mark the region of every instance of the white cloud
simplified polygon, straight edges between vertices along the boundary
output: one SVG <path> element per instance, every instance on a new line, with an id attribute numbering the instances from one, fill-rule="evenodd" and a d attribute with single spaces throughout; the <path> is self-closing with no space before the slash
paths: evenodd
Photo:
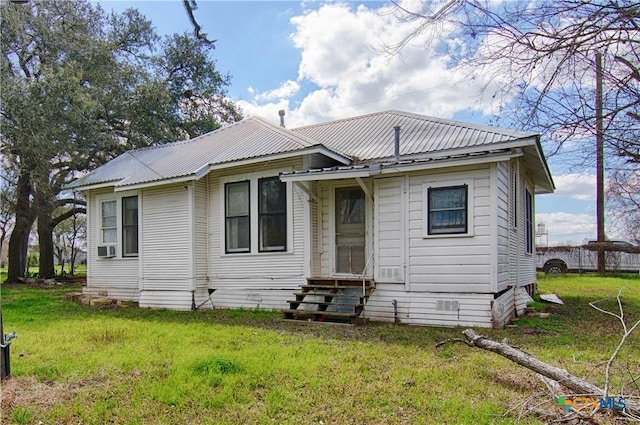
<path id="1" fill-rule="evenodd" d="M 286 99 L 280 99 L 276 102 L 272 102 L 264 104 L 258 104 L 257 102 L 244 100 L 236 101 L 236 105 L 240 107 L 245 117 L 254 116 L 259 116 L 272 121 L 275 123 L 279 124 L 280 120 L 278 111 L 282 110 L 289 111 L 289 101 Z M 284 117 L 287 127 L 294 127 L 291 122 L 288 121 L 288 117 Z"/>
<path id="2" fill-rule="evenodd" d="M 536 222 L 539 224 L 544 224 L 549 235 L 549 241 L 550 245 L 567 244 L 580 244 L 586 239 L 593 239 L 596 232 L 596 225 L 594 215 L 582 213 L 575 214 L 564 212 L 554 212 L 552 213 L 544 213 L 536 214 Z"/>
<path id="3" fill-rule="evenodd" d="M 576 174 L 569 174 L 554 176 L 554 180 L 557 188 L 555 192 L 555 195 L 567 197 L 578 200 L 589 201 L 595 201 L 596 185 L 596 176 L 591 174 L 578 173 Z"/>
<path id="4" fill-rule="evenodd" d="M 254 97 L 255 100 L 259 102 L 264 101 L 271 101 L 283 99 L 286 99 L 297 93 L 300 89 L 299 85 L 296 81 L 288 80 L 279 87 L 275 89 L 265 92 L 257 94 Z"/>
<path id="5" fill-rule="evenodd" d="M 300 52 L 301 60 L 298 70 L 297 82 L 287 81 L 277 89 L 264 93 L 256 93 L 251 101 L 240 103 L 247 115 L 257 111 L 268 112 L 267 118 L 278 121 L 277 108 L 282 108 L 283 100 L 291 102 L 287 110 L 288 126 L 293 126 L 340 118 L 387 109 L 396 109 L 449 118 L 457 112 L 468 109 L 485 113 L 490 112 L 492 103 L 490 83 L 484 97 L 478 95 L 487 82 L 478 77 L 468 80 L 464 74 L 451 67 L 450 58 L 440 44 L 426 42 L 430 34 L 422 34 L 413 39 L 402 51 L 401 55 L 391 56 L 383 51 L 383 46 L 399 42 L 413 29 L 411 24 L 399 23 L 391 8 L 386 5 L 376 9 L 341 3 L 329 3 L 290 19 L 295 29 L 290 40 Z M 443 23 L 436 28 L 444 44 L 459 45 L 459 40 L 445 38 L 449 29 Z M 302 85 L 312 88 L 301 97 L 298 91 Z"/>

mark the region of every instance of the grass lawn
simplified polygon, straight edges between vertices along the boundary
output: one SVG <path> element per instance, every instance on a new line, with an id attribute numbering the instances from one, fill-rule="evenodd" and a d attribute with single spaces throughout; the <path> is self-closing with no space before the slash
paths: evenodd
<path id="1" fill-rule="evenodd" d="M 60 275 L 64 274 L 68 275 L 70 272 L 70 265 L 65 263 L 64 269 L 59 265 L 54 266 L 55 272 Z M 86 276 L 86 265 L 76 265 L 74 271 L 76 276 Z M 4 282 L 6 280 L 7 276 L 8 267 L 6 266 L 4 267 L 0 267 L 0 282 Z M 30 276 L 37 274 L 39 270 L 37 266 L 31 266 L 28 271 Z"/>
<path id="2" fill-rule="evenodd" d="M 5 332 L 17 331 L 20 337 L 11 343 L 12 378 L 3 383 L 0 423 L 89 424 L 159 424 L 178 423 L 201 424 L 299 424 L 538 423 L 535 418 L 518 419 L 518 410 L 503 418 L 504 413 L 545 388 L 532 372 L 494 354 L 454 343 L 435 349 L 436 342 L 461 335 L 461 329 L 415 327 L 374 323 L 362 327 L 283 322 L 279 312 L 236 310 L 220 310 L 200 312 L 177 312 L 140 309 L 135 307 L 101 310 L 65 301 L 64 294 L 78 287 L 33 288 L 22 286 L 2 286 L 2 306 Z M 624 287 L 622 300 L 629 321 L 640 319 L 640 280 L 639 276 L 607 278 L 572 276 L 540 279 L 540 292 L 558 294 L 567 303 L 563 306 L 535 304 L 552 315 L 548 317 L 523 317 L 514 326 L 500 331 L 478 330 L 497 340 L 507 339 L 540 359 L 602 385 L 605 368 L 595 366 L 606 360 L 618 342 L 621 327 L 615 318 L 594 311 L 587 302 L 614 296 Z M 616 365 L 614 391 L 640 375 L 640 331 L 629 340 Z M 625 386 L 625 391 L 640 394 L 639 383 Z M 616 308 L 613 298 L 603 303 L 602 307 Z"/>

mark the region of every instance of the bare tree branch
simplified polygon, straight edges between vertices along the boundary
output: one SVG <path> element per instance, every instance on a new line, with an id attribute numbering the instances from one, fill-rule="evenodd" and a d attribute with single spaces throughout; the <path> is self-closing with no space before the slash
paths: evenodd
<path id="1" fill-rule="evenodd" d="M 201 32 L 201 27 L 195 19 L 194 12 L 197 8 L 197 4 L 196 0 L 183 0 L 183 3 L 192 24 L 194 28 L 194 33 L 195 37 L 209 44 L 213 44 L 217 40 L 208 40 L 207 35 Z"/>
<path id="2" fill-rule="evenodd" d="M 614 313 L 597 306 L 597 304 L 605 300 L 601 300 L 594 302 L 590 302 L 589 305 L 598 311 L 616 318 L 620 321 L 624 332 L 618 345 L 607 362 L 605 376 L 604 398 L 608 398 L 610 389 L 611 369 L 613 363 L 619 354 L 626 342 L 628 338 L 640 324 L 640 319 L 629 329 L 624 318 L 624 310 L 622 305 L 621 296 L 623 290 L 621 288 L 616 297 L 619 313 Z"/>
<path id="3" fill-rule="evenodd" d="M 493 352 L 502 356 L 543 376 L 551 379 L 580 395 L 591 395 L 601 397 L 606 397 L 604 390 L 584 380 L 573 375 L 567 371 L 545 363 L 526 353 L 507 344 L 498 342 L 478 334 L 473 329 L 466 329 L 463 333 L 465 340 L 465 344 Z M 625 413 L 636 416 L 640 415 L 640 404 L 629 401 L 626 404 L 626 411 Z"/>

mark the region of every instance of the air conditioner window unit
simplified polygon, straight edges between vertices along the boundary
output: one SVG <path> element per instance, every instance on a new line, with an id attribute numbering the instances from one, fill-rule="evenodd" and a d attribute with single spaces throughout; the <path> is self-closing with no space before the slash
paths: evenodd
<path id="1" fill-rule="evenodd" d="M 98 246 L 98 257 L 103 258 L 108 258 L 115 257 L 116 255 L 116 246 L 114 245 L 100 245 L 102 246 Z"/>

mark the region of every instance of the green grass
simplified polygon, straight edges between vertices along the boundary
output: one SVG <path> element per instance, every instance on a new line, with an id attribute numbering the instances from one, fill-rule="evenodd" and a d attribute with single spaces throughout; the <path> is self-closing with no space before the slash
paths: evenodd
<path id="1" fill-rule="evenodd" d="M 26 286 L 1 287 L 5 332 L 16 330 L 20 337 L 12 342 L 12 378 L 4 384 L 0 423 L 120 424 L 179 423 L 202 424 L 332 424 L 355 423 L 379 424 L 428 423 L 539 423 L 532 418 L 517 422 L 517 413 L 505 418 L 501 415 L 531 395 L 544 389 L 533 373 L 491 353 L 454 343 L 435 349 L 436 342 L 459 336 L 462 329 L 416 327 L 374 323 L 356 327 L 283 322 L 278 312 L 243 310 L 219 310 L 203 312 L 177 312 L 140 309 L 133 307 L 99 310 L 65 301 L 64 294 L 78 287 L 34 288 Z M 640 318 L 640 280 L 636 277 L 607 278 L 571 276 L 539 280 L 541 292 L 558 294 L 565 302 L 565 306 L 539 305 L 538 310 L 551 313 L 550 317 L 522 317 L 512 327 L 499 331 L 482 329 L 478 332 L 499 340 L 506 338 L 537 357 L 601 384 L 604 371 L 593 366 L 608 358 L 617 343 L 620 327 L 615 318 L 598 313 L 587 302 L 616 295 L 620 288 L 628 320 Z M 617 365 L 614 387 L 640 373 L 640 336 L 632 336 Z M 612 298 L 601 306 L 613 308 L 617 305 Z"/>

